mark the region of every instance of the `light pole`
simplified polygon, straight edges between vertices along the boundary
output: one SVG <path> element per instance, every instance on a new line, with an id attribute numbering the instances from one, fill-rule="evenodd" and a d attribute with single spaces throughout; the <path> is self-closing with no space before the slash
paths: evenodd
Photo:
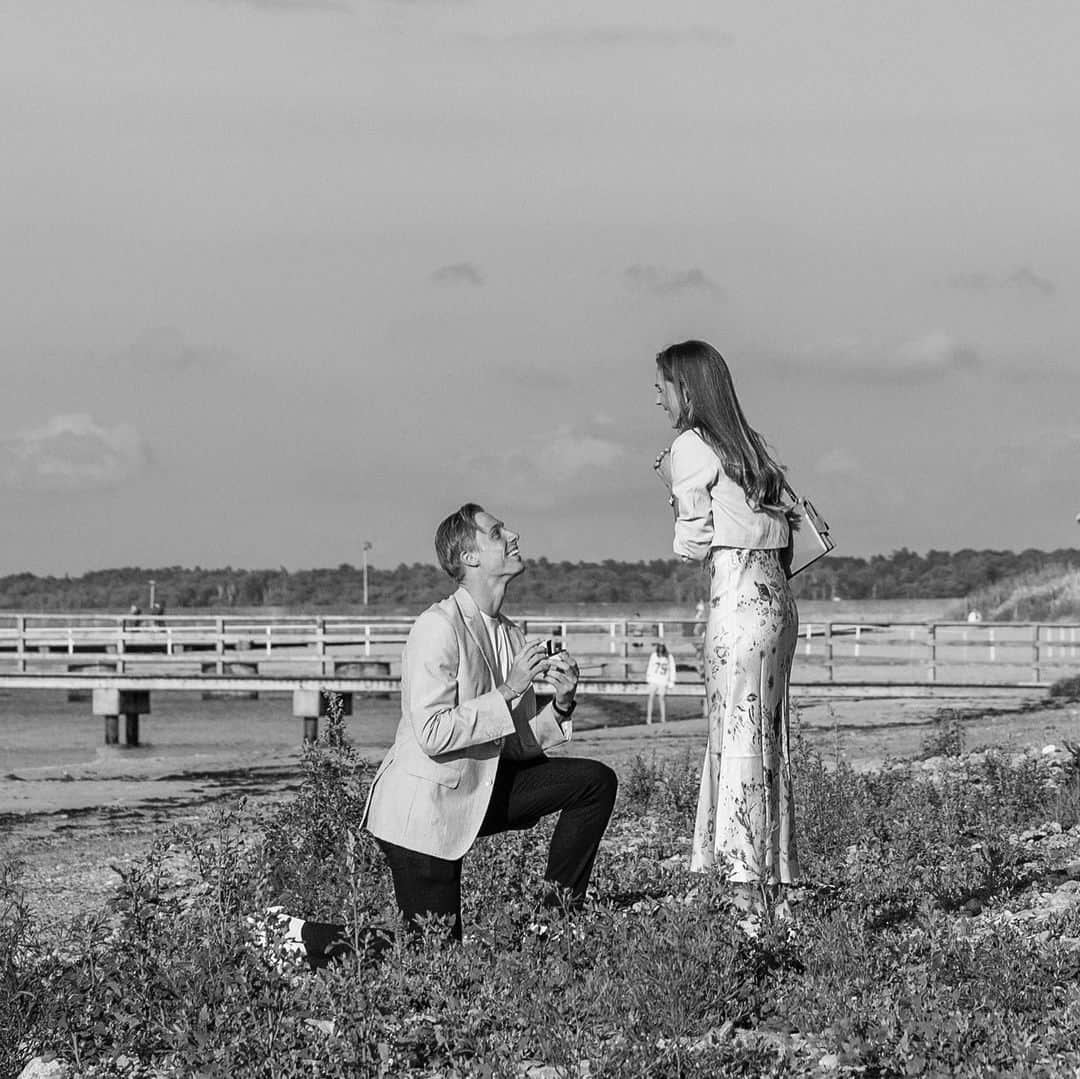
<path id="1" fill-rule="evenodd" d="M 362 545 L 362 563 L 363 585 L 363 603 L 366 608 L 369 601 L 368 578 L 368 565 L 367 552 L 372 549 L 372 543 L 365 540 Z"/>

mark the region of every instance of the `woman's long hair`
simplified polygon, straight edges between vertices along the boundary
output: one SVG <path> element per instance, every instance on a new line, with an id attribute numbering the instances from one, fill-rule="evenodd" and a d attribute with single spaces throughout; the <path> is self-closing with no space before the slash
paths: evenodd
<path id="1" fill-rule="evenodd" d="M 727 364 L 719 352 L 706 342 L 690 340 L 667 347 L 657 355 L 656 361 L 663 379 L 674 385 L 680 405 L 676 425 L 679 432 L 694 428 L 716 452 L 726 475 L 741 487 L 750 506 L 755 510 L 783 511 L 784 470 L 769 453 L 764 438 L 750 426 L 740 405 Z"/>

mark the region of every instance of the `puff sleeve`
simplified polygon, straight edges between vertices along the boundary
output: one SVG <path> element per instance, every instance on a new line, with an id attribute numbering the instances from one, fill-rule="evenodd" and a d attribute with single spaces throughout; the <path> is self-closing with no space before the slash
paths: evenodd
<path id="1" fill-rule="evenodd" d="M 719 461 L 714 451 L 694 431 L 686 431 L 673 441 L 670 452 L 672 491 L 675 501 L 675 519 L 673 549 L 676 554 L 697 562 L 705 561 L 712 546 L 714 531 L 711 490 L 717 481 L 719 473 Z"/>

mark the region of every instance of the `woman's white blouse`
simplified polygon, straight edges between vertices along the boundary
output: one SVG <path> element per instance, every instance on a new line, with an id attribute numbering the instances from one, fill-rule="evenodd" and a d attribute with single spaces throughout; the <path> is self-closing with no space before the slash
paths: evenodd
<path id="1" fill-rule="evenodd" d="M 729 547 L 753 549 L 785 548 L 790 540 L 787 518 L 780 512 L 752 509 L 747 502 L 743 489 L 726 475 L 714 450 L 692 429 L 681 433 L 670 446 L 670 463 L 676 514 L 673 548 L 675 553 L 695 561 L 704 561 L 712 547 Z"/>

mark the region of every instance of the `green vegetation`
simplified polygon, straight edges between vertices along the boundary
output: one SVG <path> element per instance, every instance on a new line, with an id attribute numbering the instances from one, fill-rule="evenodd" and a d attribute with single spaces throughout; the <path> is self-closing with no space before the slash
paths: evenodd
<path id="1" fill-rule="evenodd" d="M 1007 621 L 1050 621 L 1080 618 L 1080 569 L 1065 564 L 1055 563 L 982 586 L 966 599 L 967 609 L 979 609 L 984 619 Z"/>
<path id="2" fill-rule="evenodd" d="M 1053 683 L 1048 692 L 1052 699 L 1056 698 L 1063 703 L 1067 702 L 1080 701 L 1080 675 L 1063 677 Z"/>
<path id="3" fill-rule="evenodd" d="M 359 606 L 363 600 L 363 574 L 360 568 L 345 563 L 337 567 L 289 572 L 284 566 L 274 570 L 214 569 L 170 567 L 147 569 L 132 567 L 91 572 L 79 577 L 39 577 L 27 573 L 0 578 L 0 609 L 34 611 L 94 609 L 124 611 L 133 603 L 148 606 L 148 580 L 155 580 L 157 597 L 172 611 L 191 608 L 286 607 L 293 609 Z M 811 599 L 910 599 L 972 596 L 962 613 L 973 603 L 985 612 L 1000 609 L 1003 617 L 1020 617 L 1010 611 L 1032 607 L 1007 601 L 1015 576 L 1036 581 L 1071 574 L 1071 583 L 1053 609 L 1060 618 L 1080 616 L 1080 549 L 1051 551 L 929 551 L 924 557 L 905 549 L 865 559 L 833 554 L 795 578 L 796 595 Z M 667 603 L 692 605 L 705 594 L 701 568 L 669 559 L 638 562 L 553 562 L 543 558 L 530 562 L 530 570 L 515 586 L 516 605 L 561 603 L 573 596 L 573 603 Z M 369 568 L 369 598 L 372 611 L 412 613 L 446 594 L 447 578 L 435 564 L 401 564 L 394 569 Z"/>
<path id="4" fill-rule="evenodd" d="M 266 813 L 239 806 L 220 815 L 211 831 L 177 830 L 124 878 L 109 909 L 47 934 L 27 913 L 11 868 L 0 879 L 0 1074 L 15 1074 L 30 1056 L 49 1050 L 79 1066 L 84 1076 L 514 1076 L 530 1061 L 556 1066 L 560 1075 L 589 1077 L 815 1075 L 827 1064 L 843 1075 L 1071 1074 L 1080 1058 L 1080 907 L 1059 911 L 1038 934 L 1005 917 L 1003 910 L 1055 868 L 1020 835 L 1029 825 L 1060 833 L 1080 815 L 1080 761 L 981 754 L 932 774 L 912 764 L 863 775 L 799 749 L 796 759 L 802 852 L 809 881 L 789 921 L 769 920 L 756 940 L 742 934 L 723 883 L 687 870 L 688 835 L 697 787 L 697 761 L 638 761 L 624 772 L 615 819 L 597 865 L 593 900 L 578 916 L 544 915 L 534 909 L 549 831 L 544 827 L 481 841 L 466 865 L 466 946 L 448 948 L 436 923 L 419 949 L 396 944 L 380 958 L 349 958 L 313 975 L 260 944 L 245 917 L 278 901 L 297 914 L 394 927 L 389 879 L 376 848 L 357 826 L 369 776 L 331 722 L 328 739 L 307 753 L 303 786 L 293 801 Z"/>

